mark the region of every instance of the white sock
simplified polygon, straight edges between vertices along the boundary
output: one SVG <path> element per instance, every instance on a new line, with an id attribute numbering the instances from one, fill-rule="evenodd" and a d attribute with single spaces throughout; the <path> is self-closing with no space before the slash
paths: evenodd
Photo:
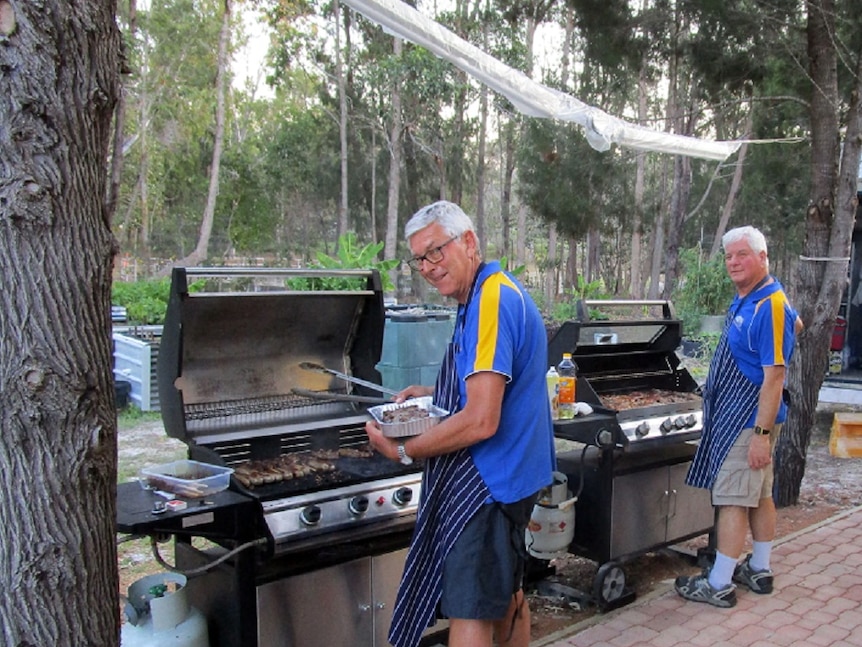
<path id="1" fill-rule="evenodd" d="M 761 570 L 768 570 L 770 567 L 770 561 L 772 542 L 765 542 L 753 541 L 753 546 L 752 555 L 749 561 L 751 568 L 758 571 Z"/>
<path id="2" fill-rule="evenodd" d="M 716 551 L 715 562 L 710 571 L 708 579 L 709 583 L 714 589 L 719 590 L 727 588 L 731 583 L 733 573 L 737 564 L 737 560 Z"/>

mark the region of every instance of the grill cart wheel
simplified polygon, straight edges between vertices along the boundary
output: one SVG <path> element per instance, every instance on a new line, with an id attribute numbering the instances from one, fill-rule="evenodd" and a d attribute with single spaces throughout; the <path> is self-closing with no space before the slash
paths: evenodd
<path id="1" fill-rule="evenodd" d="M 598 607 L 604 611 L 629 603 L 634 597 L 633 591 L 625 589 L 625 575 L 620 565 L 615 562 L 608 562 L 600 566 L 594 579 L 593 594 Z"/>

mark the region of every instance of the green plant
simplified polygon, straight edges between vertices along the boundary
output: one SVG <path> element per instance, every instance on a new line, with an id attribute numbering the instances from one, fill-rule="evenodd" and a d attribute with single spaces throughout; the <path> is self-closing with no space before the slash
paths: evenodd
<path id="1" fill-rule="evenodd" d="M 145 280 L 133 282 L 115 282 L 112 287 L 112 303 L 123 306 L 127 309 L 129 323 L 140 325 L 148 325 L 159 324 L 163 322 L 170 290 L 170 278 L 154 280 Z"/>
<path id="2" fill-rule="evenodd" d="M 112 286 L 112 303 L 126 307 L 129 323 L 133 325 L 157 325 L 163 323 L 170 293 L 170 277 L 160 279 L 144 280 L 133 282 L 115 282 Z M 205 285 L 205 281 L 195 281 L 189 285 L 189 292 L 195 292 L 202 290 Z"/>
<path id="3" fill-rule="evenodd" d="M 316 254 L 316 262 L 310 266 L 319 269 L 375 269 L 379 271 L 384 291 L 394 291 L 394 286 L 389 276 L 389 271 L 397 267 L 400 263 L 399 259 L 378 260 L 378 255 L 384 246 L 383 242 L 358 246 L 355 232 L 349 232 L 339 237 L 335 258 L 320 252 Z M 355 280 L 347 278 L 332 277 L 293 279 L 288 283 L 295 289 L 360 289 L 364 287 L 364 282 L 359 279 Z"/>
<path id="4" fill-rule="evenodd" d="M 513 276 L 518 277 L 526 271 L 526 266 L 522 264 L 517 266 L 513 268 L 509 268 L 508 257 L 504 256 L 500 258 L 500 263 L 501 267 L 511 273 Z"/>
<path id="5" fill-rule="evenodd" d="M 723 259 L 720 255 L 708 260 L 704 258 L 703 252 L 698 248 L 691 248 L 682 251 L 680 255 L 681 277 L 673 292 L 672 299 L 676 307 L 677 314 L 682 321 L 684 331 L 690 335 L 696 334 L 700 327 L 701 316 L 723 314 L 732 300 L 734 293 L 734 287 L 727 274 Z"/>

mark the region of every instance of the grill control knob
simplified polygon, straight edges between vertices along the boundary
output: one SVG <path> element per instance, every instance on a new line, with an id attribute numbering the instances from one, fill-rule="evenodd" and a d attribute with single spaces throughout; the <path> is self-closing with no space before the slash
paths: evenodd
<path id="1" fill-rule="evenodd" d="M 350 501 L 348 506 L 349 510 L 353 515 L 358 516 L 362 515 L 368 510 L 369 504 L 369 500 L 367 496 L 361 495 L 353 497 Z"/>
<path id="2" fill-rule="evenodd" d="M 680 416 L 676 418 L 675 418 L 673 422 L 674 427 L 677 429 L 683 429 L 687 427 L 686 419 L 681 416 Z"/>
<path id="3" fill-rule="evenodd" d="M 307 526 L 312 526 L 318 524 L 320 521 L 322 512 L 319 506 L 315 505 L 311 505 L 303 509 L 300 514 L 300 521 Z"/>
<path id="4" fill-rule="evenodd" d="M 639 437 L 643 437 L 647 435 L 650 430 L 650 424 L 646 421 L 642 421 L 635 429 L 635 434 Z"/>
<path id="5" fill-rule="evenodd" d="M 688 428 L 694 427 L 697 423 L 697 419 L 695 415 L 693 414 L 689 414 L 685 419 L 685 423 Z"/>
<path id="6" fill-rule="evenodd" d="M 413 490 L 408 487 L 400 487 L 394 492 L 393 497 L 393 502 L 397 505 L 404 506 L 410 503 L 412 499 L 413 495 Z"/>
<path id="7" fill-rule="evenodd" d="M 604 448 L 611 447 L 613 443 L 613 435 L 611 431 L 603 428 L 597 432 L 596 438 L 596 442 L 599 447 Z"/>
<path id="8" fill-rule="evenodd" d="M 663 420 L 660 426 L 660 431 L 664 434 L 666 434 L 673 430 L 674 425 L 670 418 Z"/>

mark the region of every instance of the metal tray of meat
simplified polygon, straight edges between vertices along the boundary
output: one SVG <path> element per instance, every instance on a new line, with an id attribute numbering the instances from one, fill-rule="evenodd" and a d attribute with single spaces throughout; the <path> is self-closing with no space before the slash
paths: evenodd
<path id="1" fill-rule="evenodd" d="M 434 405 L 432 396 L 426 396 L 407 400 L 401 403 L 391 403 L 368 408 L 369 412 L 379 424 L 385 436 L 390 437 L 402 437 L 419 435 L 436 425 L 445 417 L 449 415 L 448 411 Z M 416 417 L 418 408 L 421 417 Z M 397 417 L 401 414 L 401 420 Z"/>

